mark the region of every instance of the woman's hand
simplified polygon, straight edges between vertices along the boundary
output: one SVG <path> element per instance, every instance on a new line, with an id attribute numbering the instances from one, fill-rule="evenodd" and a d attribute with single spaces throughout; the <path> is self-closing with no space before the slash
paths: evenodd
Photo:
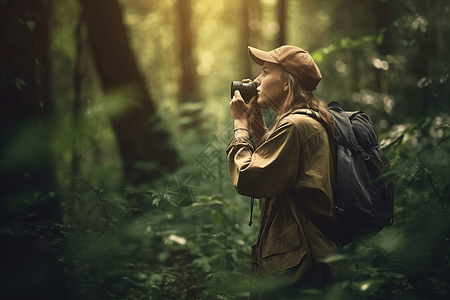
<path id="1" fill-rule="evenodd" d="M 230 103 L 230 109 L 231 115 L 233 118 L 235 122 L 235 127 L 242 127 L 247 129 L 249 128 L 250 120 L 250 113 L 252 105 L 252 101 L 251 101 L 247 104 L 246 105 L 239 91 L 237 89 Z"/>
<path id="2" fill-rule="evenodd" d="M 232 116 L 234 120 L 235 128 L 245 128 L 253 131 L 255 138 L 259 139 L 266 131 L 266 126 L 263 119 L 262 115 L 262 111 L 261 107 L 257 103 L 257 96 L 252 97 L 246 105 L 239 91 L 235 91 L 235 94 L 233 98 L 230 103 L 230 111 Z M 249 79 L 245 79 L 241 82 L 247 83 L 253 81 Z"/>

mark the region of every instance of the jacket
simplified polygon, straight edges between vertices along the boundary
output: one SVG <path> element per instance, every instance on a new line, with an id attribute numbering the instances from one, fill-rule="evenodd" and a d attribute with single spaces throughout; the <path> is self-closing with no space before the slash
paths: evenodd
<path id="1" fill-rule="evenodd" d="M 338 263 L 326 263 L 326 258 L 338 253 L 338 247 L 330 238 L 337 226 L 333 213 L 333 191 L 335 183 L 334 146 L 330 147 L 326 130 L 318 121 L 308 116 L 294 112 L 282 119 L 277 127 L 267 139 L 257 147 L 249 138 L 233 138 L 227 148 L 229 175 L 234 186 L 239 194 L 259 198 L 260 212 L 260 223 L 258 236 L 251 248 L 252 271 L 256 276 L 281 273 L 289 270 L 291 282 L 298 282 L 303 285 L 314 285 L 335 280 L 342 272 L 342 265 Z"/>

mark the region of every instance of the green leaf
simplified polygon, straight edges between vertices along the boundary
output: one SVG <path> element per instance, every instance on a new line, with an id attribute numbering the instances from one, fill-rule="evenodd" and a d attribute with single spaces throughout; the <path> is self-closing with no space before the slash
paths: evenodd
<path id="1" fill-rule="evenodd" d="M 323 52 L 321 51 L 317 51 L 313 52 L 312 56 L 315 62 L 319 64 L 320 63 L 323 61 L 324 57 Z"/>
<path id="2" fill-rule="evenodd" d="M 384 39 L 384 32 L 380 33 L 376 38 L 376 42 L 378 45 L 382 44 L 382 43 Z"/>
<path id="3" fill-rule="evenodd" d="M 400 273 L 391 273 L 392 276 L 398 279 L 405 278 L 405 275 L 404 275 Z"/>
<path id="4" fill-rule="evenodd" d="M 35 26 L 35 22 L 33 21 L 28 20 L 26 23 L 29 28 L 31 31 L 32 33 L 34 30 Z"/>
<path id="5" fill-rule="evenodd" d="M 450 140 L 450 136 L 448 136 L 443 138 L 442 138 L 438 141 L 437 146 L 438 147 L 443 143 L 449 140 Z"/>
<path id="6" fill-rule="evenodd" d="M 213 217 L 214 221 L 218 224 L 222 224 L 224 220 L 224 217 L 220 212 L 216 211 L 213 215 Z"/>
<path id="7" fill-rule="evenodd" d="M 241 211 L 241 207 L 237 205 L 230 205 L 228 208 L 233 211 L 235 212 L 239 212 Z"/>
<path id="8" fill-rule="evenodd" d="M 330 263 L 347 260 L 351 259 L 352 258 L 348 255 L 344 254 L 334 254 L 336 255 L 331 255 L 321 259 L 318 259 L 318 261 L 325 263 Z"/>
<path id="9" fill-rule="evenodd" d="M 157 197 L 153 199 L 152 203 L 154 206 L 158 206 L 161 201 L 161 198 Z"/>
<path id="10" fill-rule="evenodd" d="M 350 38 L 345 38 L 341 39 L 340 43 L 341 47 L 343 47 L 345 49 L 350 48 L 352 46 L 353 42 Z"/>

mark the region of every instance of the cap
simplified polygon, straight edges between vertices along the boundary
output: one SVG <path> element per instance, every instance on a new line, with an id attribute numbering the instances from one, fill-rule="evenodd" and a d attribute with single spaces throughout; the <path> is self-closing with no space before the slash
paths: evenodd
<path id="1" fill-rule="evenodd" d="M 249 55 L 255 63 L 262 65 L 266 62 L 274 63 L 279 65 L 285 69 L 290 74 L 300 81 L 305 89 L 311 91 L 315 90 L 317 85 L 322 77 L 319 69 L 309 52 L 298 47 L 287 45 L 283 45 L 283 46 L 268 52 L 260 50 L 250 46 L 248 46 Z"/>

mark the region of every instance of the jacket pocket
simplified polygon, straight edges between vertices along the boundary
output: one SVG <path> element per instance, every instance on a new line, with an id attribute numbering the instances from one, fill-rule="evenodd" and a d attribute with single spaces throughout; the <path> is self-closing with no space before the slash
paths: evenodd
<path id="1" fill-rule="evenodd" d="M 262 252 L 261 266 L 264 271 L 263 274 L 270 274 L 279 272 L 296 266 L 300 264 L 307 253 L 301 245 L 297 230 L 292 230 L 285 234 L 278 236 L 269 235 Z"/>
<path id="2" fill-rule="evenodd" d="M 262 269 L 262 273 L 266 275 L 282 272 L 283 271 L 292 268 L 301 264 L 303 259 L 307 253 L 303 247 L 299 246 L 299 247 L 288 252 L 284 253 L 276 254 L 262 259 L 261 263 Z"/>

